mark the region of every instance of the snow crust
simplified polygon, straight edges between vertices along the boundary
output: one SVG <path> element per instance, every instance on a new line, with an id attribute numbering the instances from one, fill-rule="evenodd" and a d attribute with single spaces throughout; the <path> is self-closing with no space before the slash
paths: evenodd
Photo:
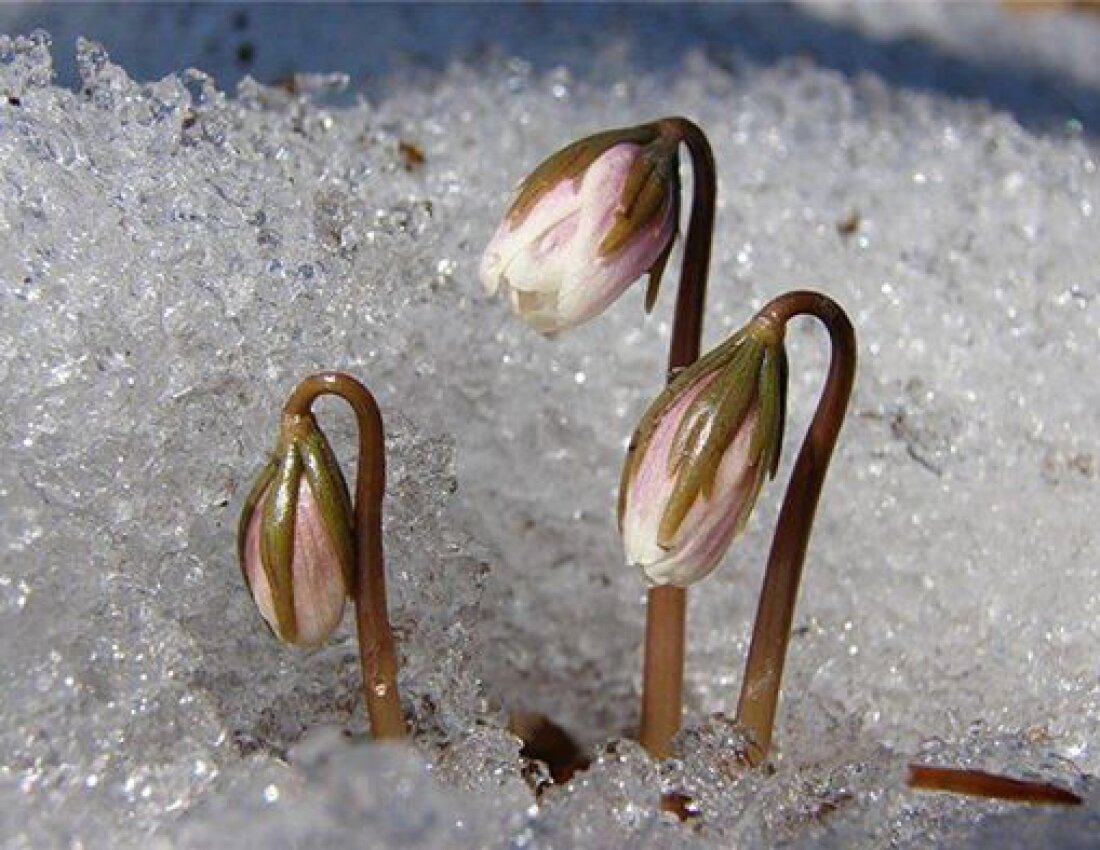
<path id="1" fill-rule="evenodd" d="M 676 74 L 607 69 L 591 78 L 491 57 L 394 90 L 376 102 L 337 100 L 338 74 L 268 88 L 246 78 L 230 96 L 197 70 L 138 84 L 93 41 L 77 45 L 78 90 L 53 86 L 51 43 L 42 32 L 0 41 L 0 428 L 6 459 L 0 470 L 0 829 L 5 847 L 376 847 L 1083 846 L 1098 830 L 1100 583 L 1097 534 L 1100 329 L 1097 150 L 1086 132 L 1037 133 L 980 104 L 892 88 L 873 76 L 849 78 L 803 61 L 732 68 L 695 53 Z M 712 346 L 783 288 L 820 288 L 848 308 L 860 338 L 861 372 L 812 540 L 786 678 L 773 769 L 745 775 L 729 758 L 739 736 L 730 723 L 771 525 L 828 356 L 823 332 L 808 322 L 790 330 L 791 405 L 784 465 L 725 564 L 691 595 L 686 724 L 675 759 L 657 766 L 634 744 L 644 600 L 641 578 L 623 567 L 613 497 L 628 434 L 662 381 L 675 274 L 649 319 L 638 286 L 600 320 L 551 342 L 536 336 L 478 288 L 476 267 L 515 181 L 550 151 L 584 133 L 666 114 L 687 114 L 710 133 L 719 166 L 719 212 L 706 340 Z M 327 647 L 309 655 L 284 650 L 264 631 L 234 564 L 237 509 L 273 438 L 281 401 L 298 378 L 322 367 L 350 370 L 373 387 L 387 416 L 389 461 L 386 539 L 404 699 L 417 734 L 413 749 L 364 745 L 351 618 Z M 1087 797 L 1075 812 L 1030 809 L 905 790 L 904 766 L 913 759 L 1053 780 Z M 544 712 L 597 755 L 592 768 L 557 787 L 505 729 L 512 709 Z M 334 403 L 321 412 L 341 458 L 353 458 L 351 417 Z M 691 797 L 687 822 L 658 810 L 662 791 Z"/>

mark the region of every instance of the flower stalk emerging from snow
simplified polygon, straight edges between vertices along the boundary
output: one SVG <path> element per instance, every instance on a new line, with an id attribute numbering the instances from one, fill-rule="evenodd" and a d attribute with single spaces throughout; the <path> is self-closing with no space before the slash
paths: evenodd
<path id="1" fill-rule="evenodd" d="M 751 739 L 746 758 L 754 766 L 766 759 L 770 746 L 799 585 L 816 509 L 832 453 L 844 419 L 856 371 L 857 351 L 854 329 L 842 308 L 826 295 L 809 291 L 795 291 L 779 296 L 767 304 L 757 316 L 782 329 L 794 316 L 812 315 L 826 326 L 831 344 L 830 365 L 818 404 L 794 465 L 774 533 L 759 600 L 736 717 Z"/>
<path id="2" fill-rule="evenodd" d="M 819 404 L 795 464 L 773 539 L 738 708 L 738 720 L 751 737 L 746 759 L 754 765 L 763 761 L 769 750 L 798 587 L 815 511 L 831 454 L 844 417 L 856 367 L 855 334 L 845 313 L 835 302 L 820 293 L 797 291 L 773 299 L 744 329 L 696 363 L 683 370 L 646 412 L 630 445 L 620 489 L 620 523 L 628 559 L 642 568 L 651 584 L 647 625 L 640 740 L 653 756 L 666 757 L 679 726 L 682 688 L 684 587 L 711 572 L 750 514 L 765 475 L 774 475 L 779 460 L 785 419 L 787 362 L 783 342 L 787 321 L 798 315 L 814 315 L 826 325 L 832 342 L 832 361 Z"/>
<path id="3" fill-rule="evenodd" d="M 678 225 L 681 197 L 678 151 L 683 144 L 690 154 L 694 177 L 689 221 L 683 252 L 668 363 L 669 379 L 698 358 L 715 212 L 716 180 L 714 158 L 708 139 L 697 125 L 683 117 L 669 117 L 642 126 L 602 133 L 574 143 L 548 159 L 525 180 L 483 258 L 481 276 L 489 292 L 505 291 L 517 313 L 540 331 L 550 334 L 578 325 L 601 312 L 637 278 L 648 271 L 647 311 L 653 307 Z M 649 588 L 642 704 L 642 742 L 653 755 L 663 755 L 680 724 L 686 605 L 685 589 L 669 585 Z"/>
<path id="4" fill-rule="evenodd" d="M 523 181 L 506 215 L 484 253 L 480 274 L 489 293 L 502 290 L 519 316 L 539 332 L 552 335 L 584 323 L 602 312 L 642 275 L 649 274 L 646 310 L 651 308 L 676 235 L 680 210 L 679 137 L 671 120 L 599 133 L 573 143 L 546 159 Z"/>
<path id="5" fill-rule="evenodd" d="M 350 375 L 325 371 L 302 380 L 286 402 L 275 458 L 264 468 L 252 490 L 242 514 L 238 542 L 242 570 L 259 609 L 277 637 L 302 646 L 315 646 L 324 642 L 338 624 L 347 594 L 354 597 L 365 701 L 374 738 L 399 739 L 406 735 L 397 687 L 397 657 L 388 618 L 381 530 L 381 512 L 385 478 L 384 437 L 380 411 L 371 393 Z M 322 394 L 337 395 L 351 404 L 360 429 L 355 503 L 353 508 L 338 463 L 311 412 L 312 403 Z"/>
<path id="6" fill-rule="evenodd" d="M 673 117 L 657 122 L 663 132 L 684 145 L 690 154 L 693 171 L 693 184 L 690 214 L 680 271 L 668 359 L 667 375 L 670 381 L 698 358 L 700 350 L 716 200 L 716 173 L 713 153 L 707 137 L 697 125 L 685 118 Z M 640 733 L 640 742 L 656 758 L 670 753 L 672 738 L 680 728 L 681 718 L 687 598 L 685 588 L 669 585 L 649 587 L 647 599 Z M 646 304 L 652 304 L 655 294 L 652 278 Z"/>

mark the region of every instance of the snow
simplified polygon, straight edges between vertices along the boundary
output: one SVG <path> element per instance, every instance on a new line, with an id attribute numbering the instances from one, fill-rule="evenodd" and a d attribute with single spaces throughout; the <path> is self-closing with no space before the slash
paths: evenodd
<path id="1" fill-rule="evenodd" d="M 340 58 L 289 88 L 243 78 L 237 87 L 178 66 L 138 83 L 94 41 L 76 46 L 76 88 L 53 81 L 53 62 L 71 49 L 38 33 L 0 38 L 0 307 L 0 434 L 8 461 L 0 469 L 0 829 L 6 847 L 420 847 L 1085 846 L 1098 823 L 1100 579 L 1096 527 L 1100 256 L 1096 114 L 1047 105 L 1020 110 L 804 59 L 753 61 L 711 45 L 647 67 L 616 48 L 558 67 L 515 47 L 545 19 L 509 10 L 503 46 L 390 80 L 366 97 L 341 90 Z M 747 774 L 728 758 L 739 736 L 730 722 L 772 523 L 827 360 L 825 334 L 808 322 L 790 330 L 791 407 L 784 464 L 723 566 L 690 595 L 686 725 L 675 760 L 655 765 L 631 740 L 637 716 L 644 587 L 624 562 L 614 526 L 615 488 L 628 434 L 662 379 L 678 253 L 653 316 L 644 318 L 640 286 L 594 323 L 547 342 L 481 291 L 476 266 L 516 181 L 548 152 L 588 131 L 682 113 L 707 129 L 719 162 L 719 209 L 706 340 L 713 346 L 782 289 L 816 287 L 846 306 L 860 335 L 860 375 L 811 542 L 770 770 Z M 262 626 L 235 565 L 235 520 L 251 478 L 273 443 L 280 403 L 297 379 L 320 367 L 350 370 L 375 390 L 388 422 L 386 545 L 405 704 L 417 733 L 413 748 L 365 745 L 351 618 L 327 647 L 307 655 L 279 647 Z M 1038 809 L 906 790 L 904 766 L 914 759 L 1052 780 L 1087 797 L 1080 811 Z M 592 768 L 557 786 L 505 728 L 512 709 L 544 712 L 596 756 Z M 320 416 L 349 465 L 355 444 L 347 410 L 326 402 Z M 1017 37 L 1003 13 L 972 17 L 997 51 Z M 691 797 L 687 822 L 659 811 L 662 791 Z M 726 13 L 702 10 L 679 25 L 693 32 Z M 875 13 L 859 8 L 854 21 L 875 33 Z M 628 31 L 645 43 L 662 18 Z M 947 10 L 919 26 L 946 32 Z M 402 155 L 402 142 L 424 152 L 421 166 Z M 1076 35 L 1074 56 L 1100 44 Z M 1041 77 L 1058 57 L 1044 47 Z"/>

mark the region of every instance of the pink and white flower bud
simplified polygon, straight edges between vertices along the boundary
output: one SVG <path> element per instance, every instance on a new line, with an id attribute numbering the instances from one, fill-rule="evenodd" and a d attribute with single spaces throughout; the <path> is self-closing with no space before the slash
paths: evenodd
<path id="1" fill-rule="evenodd" d="M 711 377 L 676 401 L 658 422 L 643 455 L 635 460 L 633 473 L 626 490 L 621 527 L 627 561 L 640 569 L 652 585 L 688 586 L 712 572 L 747 519 L 763 478 L 760 467 L 763 459 L 759 454 L 753 462 L 750 450 L 758 418 L 758 405 L 753 403 L 718 465 L 712 491 L 708 496 L 700 493 L 671 538 L 662 540 L 661 526 L 665 511 L 676 486 L 677 476 L 669 467 L 670 449 L 679 426 L 690 405 L 715 376 Z"/>
<path id="2" fill-rule="evenodd" d="M 578 175 L 563 167 L 556 181 L 539 194 L 529 207 L 508 213 L 485 250 L 479 273 L 488 293 L 504 292 L 516 313 L 540 333 L 553 334 L 575 327 L 603 312 L 633 282 L 650 271 L 659 275 L 678 226 L 679 185 L 674 171 L 675 155 L 655 152 L 654 146 L 625 141 L 610 145 Z"/>
<path id="3" fill-rule="evenodd" d="M 730 544 L 748 520 L 765 478 L 775 474 L 781 449 L 785 414 L 786 356 L 781 338 L 765 322 L 755 321 L 681 373 L 649 407 L 636 430 L 624 466 L 620 490 L 619 521 L 627 562 L 638 566 L 652 585 L 687 586 L 705 577 L 717 566 Z"/>
<path id="4" fill-rule="evenodd" d="M 261 529 L 268 501 L 272 496 L 273 486 L 269 485 L 251 513 L 245 534 L 242 557 L 242 564 L 249 587 L 259 611 L 277 637 L 285 642 L 307 648 L 319 646 L 330 636 L 341 620 L 348 590 L 336 543 L 326 527 L 320 506 L 307 479 L 301 477 L 293 524 L 293 541 L 290 562 L 290 587 L 293 599 L 293 626 L 290 630 L 280 623 L 274 593 L 261 555 Z"/>

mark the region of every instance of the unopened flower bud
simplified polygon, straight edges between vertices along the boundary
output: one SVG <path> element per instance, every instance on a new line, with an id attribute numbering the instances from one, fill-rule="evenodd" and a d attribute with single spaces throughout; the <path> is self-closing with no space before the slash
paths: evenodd
<path id="1" fill-rule="evenodd" d="M 648 272 L 650 280 L 646 309 L 651 307 L 678 228 L 680 194 L 678 140 L 665 133 L 658 123 L 604 132 L 575 142 L 548 158 L 527 177 L 484 254 L 479 274 L 490 295 L 500 289 L 508 296 L 516 313 L 540 333 L 553 334 L 579 325 L 602 312 L 633 282 Z"/>
<path id="2" fill-rule="evenodd" d="M 262 616 L 278 639 L 300 646 L 313 648 L 324 642 L 340 622 L 346 597 L 354 587 L 355 556 L 351 500 L 339 464 L 312 415 L 285 415 L 276 452 L 253 486 L 242 513 L 238 533 L 238 551 L 243 575 Z"/>
<path id="3" fill-rule="evenodd" d="M 722 345 L 682 372 L 648 408 L 633 436 L 623 470 L 619 500 L 619 523 L 628 562 L 639 567 L 652 585 L 688 586 L 713 571 L 750 515 L 765 476 L 774 476 L 780 454 L 784 420 L 787 365 L 781 332 L 757 319 Z"/>

